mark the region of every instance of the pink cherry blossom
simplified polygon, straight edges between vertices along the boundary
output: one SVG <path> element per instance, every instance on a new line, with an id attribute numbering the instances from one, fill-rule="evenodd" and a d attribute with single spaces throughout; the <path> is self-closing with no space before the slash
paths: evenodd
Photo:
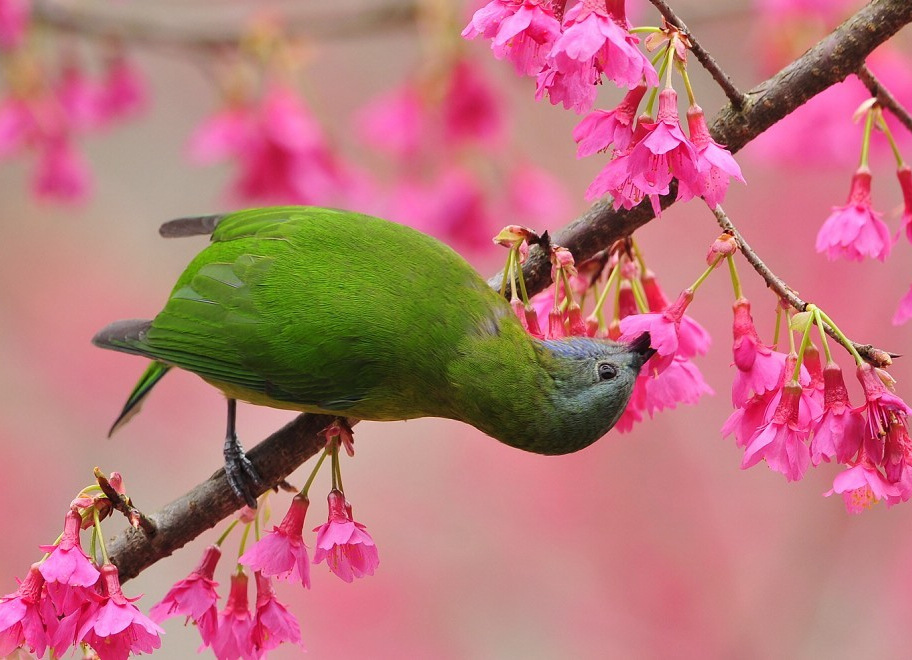
<path id="1" fill-rule="evenodd" d="M 349 582 L 366 575 L 372 575 L 379 563 L 378 552 L 373 540 L 362 524 L 354 521 L 343 494 L 337 490 L 332 490 L 328 496 L 329 510 L 328 522 L 316 528 L 317 538 L 314 563 L 319 563 L 325 560 L 330 570 L 343 580 Z"/>
<path id="2" fill-rule="evenodd" d="M 884 455 L 883 466 L 886 477 L 892 483 L 898 483 L 902 481 L 907 467 L 912 460 L 912 442 L 905 419 L 899 416 L 894 416 L 884 439 Z"/>
<path id="3" fill-rule="evenodd" d="M 842 494 L 848 513 L 860 513 L 882 499 L 901 497 L 901 490 L 897 485 L 890 483 L 870 461 L 865 460 L 840 473 L 834 478 L 832 489 L 826 492 L 824 496 L 830 496 L 835 493 Z"/>
<path id="4" fill-rule="evenodd" d="M 22 43 L 30 17 L 31 0 L 0 0 L 0 51 L 8 51 L 19 47 Z"/>
<path id="5" fill-rule="evenodd" d="M 160 635 L 165 632 L 154 622 L 143 614 L 122 592 L 117 569 L 113 564 L 106 564 L 101 567 L 101 583 L 103 594 L 97 607 L 89 612 L 80 622 L 76 638 L 89 644 L 103 659 L 126 659 L 130 653 L 150 653 L 161 646 Z"/>
<path id="6" fill-rule="evenodd" d="M 737 447 L 746 447 L 761 426 L 766 423 L 765 417 L 774 393 L 770 391 L 762 394 L 751 396 L 728 417 L 721 430 L 722 437 L 734 436 Z"/>
<path id="7" fill-rule="evenodd" d="M 702 108 L 693 104 L 688 110 L 687 114 L 690 138 L 697 153 L 697 164 L 698 174 L 691 180 L 681 179 L 678 198 L 685 201 L 694 197 L 702 196 L 711 209 L 723 202 L 731 178 L 745 182 L 739 166 L 729 151 L 714 141 L 711 137 Z M 696 182 L 696 187 L 690 187 Z"/>
<path id="8" fill-rule="evenodd" d="M 865 407 L 867 415 L 867 426 L 864 438 L 864 449 L 869 459 L 876 465 L 883 465 L 885 454 L 884 439 L 893 423 L 897 421 L 905 426 L 908 415 L 912 413 L 912 409 L 899 397 L 888 391 L 876 369 L 867 363 L 862 363 L 856 370 L 857 376 L 862 385 L 865 395 Z"/>
<path id="9" fill-rule="evenodd" d="M 67 119 L 67 124 L 72 130 L 81 131 L 97 128 L 101 122 L 99 99 L 100 91 L 97 81 L 87 73 L 79 59 L 69 54 L 60 67 L 60 78 L 55 85 L 55 95 Z"/>
<path id="10" fill-rule="evenodd" d="M 91 173 L 87 162 L 82 153 L 75 148 L 71 139 L 62 136 L 48 139 L 41 144 L 35 171 L 31 181 L 33 193 L 40 199 L 59 201 L 78 202 L 84 201 L 89 195 L 91 184 Z"/>
<path id="11" fill-rule="evenodd" d="M 38 125 L 31 107 L 27 102 L 14 96 L 10 96 L 0 100 L 0 159 L 13 155 L 36 139 L 39 133 Z"/>
<path id="12" fill-rule="evenodd" d="M 783 388 L 781 397 L 769 422 L 760 428 L 747 445 L 741 465 L 743 470 L 756 464 L 761 460 L 765 460 L 770 468 L 785 475 L 788 481 L 800 480 L 810 464 L 810 452 L 806 443 L 810 430 L 808 425 L 802 424 L 799 418 L 799 411 L 802 389 L 796 381 Z"/>
<path id="13" fill-rule="evenodd" d="M 812 460 L 815 465 L 833 458 L 842 463 L 846 463 L 855 457 L 861 447 L 864 431 L 864 419 L 860 412 L 851 407 L 841 368 L 831 361 L 823 370 L 824 390 L 824 413 L 815 423 L 811 445 Z"/>
<path id="14" fill-rule="evenodd" d="M 912 285 L 909 290 L 899 303 L 896 311 L 892 319 L 892 325 L 900 325 L 908 321 L 912 316 Z"/>
<path id="15" fill-rule="evenodd" d="M 645 85 L 639 85 L 628 92 L 619 105 L 610 111 L 596 110 L 589 114 L 574 128 L 573 139 L 578 143 L 577 158 L 582 158 L 607 149 L 613 145 L 615 151 L 625 151 L 632 142 L 634 123 L 638 106 L 647 89 Z"/>
<path id="16" fill-rule="evenodd" d="M 897 170 L 897 176 L 899 181 L 904 202 L 903 212 L 901 220 L 901 228 L 904 228 L 906 236 L 911 243 L 912 241 L 912 168 L 905 164 Z"/>
<path id="17" fill-rule="evenodd" d="M 211 645 L 217 630 L 218 614 L 216 606 L 218 599 L 216 588 L 219 584 L 213 580 L 215 568 L 221 555 L 219 547 L 211 544 L 206 549 L 198 566 L 188 576 L 175 583 L 162 600 L 151 608 L 149 614 L 151 619 L 157 623 L 175 616 L 185 616 L 197 625 L 204 647 Z"/>
<path id="18" fill-rule="evenodd" d="M 359 111 L 355 122 L 362 140 L 371 147 L 404 161 L 414 157 L 422 147 L 427 130 L 428 115 L 420 91 L 414 84 L 409 83 L 372 100 Z"/>
<path id="19" fill-rule="evenodd" d="M 620 87 L 635 88 L 645 81 L 648 86 L 658 86 L 658 76 L 648 59 L 637 46 L 639 40 L 628 32 L 629 26 L 625 13 L 623 0 L 582 0 L 569 10 L 564 17 L 562 34 L 556 40 L 548 55 L 546 68 L 538 75 L 536 97 L 540 99 L 547 92 L 552 104 L 563 103 L 564 107 L 582 113 L 591 106 L 596 94 L 596 86 L 603 75 Z"/>
<path id="20" fill-rule="evenodd" d="M 653 375 L 648 374 L 644 381 L 645 389 L 645 408 L 651 417 L 657 412 L 666 409 L 673 409 L 680 403 L 692 405 L 697 403 L 704 394 L 710 395 L 714 394 L 713 390 L 709 387 L 698 369 L 691 360 L 676 355 L 669 366 L 659 374 Z"/>
<path id="21" fill-rule="evenodd" d="M 265 576 L 273 576 L 283 580 L 300 581 L 305 587 L 310 588 L 310 564 L 306 547 L 302 535 L 304 521 L 309 503 L 308 499 L 299 493 L 293 499 L 289 509 L 281 523 L 265 535 L 241 556 L 238 561 L 255 571 L 260 571 Z"/>
<path id="22" fill-rule="evenodd" d="M 217 633 L 212 641 L 212 648 L 217 658 L 227 660 L 255 660 L 262 656 L 254 645 L 253 636 L 253 623 L 248 603 L 248 576 L 242 572 L 237 572 L 231 575 L 229 594 L 225 608 L 219 613 Z"/>
<path id="23" fill-rule="evenodd" d="M 549 172 L 527 161 L 521 161 L 513 165 L 508 175 L 507 188 L 502 210 L 497 210 L 492 214 L 498 217 L 509 217 L 511 214 L 524 219 L 530 225 L 547 225 L 553 218 L 567 216 L 572 208 L 570 200 L 564 183 Z"/>
<path id="24" fill-rule="evenodd" d="M 130 117 L 142 112 L 148 104 L 148 92 L 146 88 L 146 83 L 138 69 L 124 55 L 118 55 L 109 62 L 100 86 L 97 103 L 101 118 L 106 121 Z"/>
<path id="25" fill-rule="evenodd" d="M 866 257 L 872 257 L 884 261 L 889 254 L 892 242 L 887 226 L 880 220 L 881 214 L 871 208 L 871 172 L 863 166 L 857 170 L 853 176 L 850 194 L 847 204 L 841 207 L 835 207 L 819 231 L 816 240 L 816 250 L 827 255 L 828 260 L 834 260 L 840 257 L 861 262 Z"/>
<path id="26" fill-rule="evenodd" d="M 734 339 L 733 347 L 734 363 L 738 370 L 732 387 L 732 404 L 736 407 L 744 406 L 753 395 L 761 395 L 778 387 L 780 383 L 786 355 L 769 348 L 760 341 L 750 311 L 750 303 L 746 298 L 741 298 L 734 303 L 733 335 Z"/>
<path id="27" fill-rule="evenodd" d="M 621 333 L 621 341 L 629 341 L 648 331 L 651 338 L 651 345 L 663 359 L 652 359 L 650 363 L 655 370 L 662 371 L 670 363 L 672 356 L 679 355 L 684 358 L 690 358 L 708 351 L 710 340 L 708 333 L 698 324 L 684 314 L 693 297 L 693 290 L 685 289 L 676 301 L 661 312 L 652 312 L 627 316 L 621 319 L 620 325 Z"/>
<path id="28" fill-rule="evenodd" d="M 255 572 L 255 579 L 257 588 L 256 611 L 252 632 L 252 637 L 255 648 L 261 653 L 276 648 L 286 641 L 303 647 L 300 628 L 296 619 L 283 604 L 278 601 L 270 579 L 259 572 Z"/>
<path id="29" fill-rule="evenodd" d="M 19 647 L 26 647 L 39 657 L 43 656 L 46 648 L 50 642 L 40 610 L 42 591 L 45 582 L 37 563 L 32 565 L 27 576 L 16 591 L 5 596 L 0 601 L 0 657 L 4 657 Z"/>
<path id="30" fill-rule="evenodd" d="M 449 144 L 469 142 L 477 142 L 494 148 L 503 136 L 504 125 L 502 101 L 492 86 L 490 81 L 483 77 L 481 69 L 461 58 L 452 65 L 441 105 L 441 109 L 444 138 Z"/>
<path id="31" fill-rule="evenodd" d="M 462 34 L 465 39 L 473 39 L 479 35 L 492 40 L 492 49 L 496 58 L 509 60 L 520 75 L 535 75 L 540 71 L 553 44 L 561 32 L 560 22 L 554 14 L 551 1 L 546 0 L 493 0 L 476 12 Z"/>
<path id="32" fill-rule="evenodd" d="M 614 426 L 614 430 L 620 433 L 626 433 L 631 431 L 636 423 L 643 421 L 647 404 L 646 381 L 654 377 L 644 369 L 640 373 L 635 382 L 631 396 L 621 416 Z"/>
<path id="33" fill-rule="evenodd" d="M 74 604 L 65 602 L 70 598 L 75 597 L 77 604 L 85 600 L 84 592 L 78 589 L 75 595 L 64 587 L 93 587 L 100 577 L 100 573 L 82 549 L 79 535 L 83 517 L 71 508 L 66 514 L 64 529 L 61 539 L 56 545 L 42 546 L 42 550 L 51 554 L 40 564 L 39 569 L 42 575 L 48 583 L 59 583 L 61 588 L 52 590 L 49 587 L 49 594 L 53 601 L 58 612 L 68 614 L 75 609 Z"/>

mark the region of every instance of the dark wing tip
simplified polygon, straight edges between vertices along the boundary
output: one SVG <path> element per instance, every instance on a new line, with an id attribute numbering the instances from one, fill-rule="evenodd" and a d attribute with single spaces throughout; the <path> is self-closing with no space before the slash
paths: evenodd
<path id="1" fill-rule="evenodd" d="M 168 221 L 162 224 L 159 229 L 160 236 L 167 238 L 176 238 L 199 235 L 210 235 L 225 216 L 224 214 L 199 216 L 180 218 Z"/>
<path id="2" fill-rule="evenodd" d="M 139 339 L 141 334 L 148 330 L 153 321 L 146 319 L 127 319 L 113 322 L 98 331 L 92 339 L 92 343 L 96 346 L 103 348 L 123 347 L 129 341 Z"/>

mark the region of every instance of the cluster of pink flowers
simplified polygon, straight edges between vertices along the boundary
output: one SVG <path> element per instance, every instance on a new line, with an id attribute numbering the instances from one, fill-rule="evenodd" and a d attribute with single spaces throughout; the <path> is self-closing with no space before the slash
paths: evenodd
<path id="1" fill-rule="evenodd" d="M 229 160 L 236 166 L 236 176 L 230 187 L 232 200 L 237 203 L 276 203 L 321 204 L 347 202 L 358 197 L 359 190 L 365 183 L 354 169 L 342 162 L 332 149 L 320 126 L 299 96 L 288 86 L 272 81 L 260 97 L 233 99 L 222 109 L 204 120 L 189 138 L 188 153 L 191 161 L 203 165 Z"/>
<path id="2" fill-rule="evenodd" d="M 693 291 L 687 288 L 672 304 L 666 297 L 653 272 L 647 269 L 643 272 L 637 262 L 623 251 L 610 256 L 598 255 L 577 267 L 569 251 L 561 247 L 552 248 L 552 273 L 553 285 L 533 298 L 527 307 L 516 297 L 511 301 L 514 310 L 528 332 L 535 337 L 546 340 L 570 336 L 587 336 L 629 341 L 649 331 L 656 353 L 641 372 L 628 405 L 615 427 L 619 432 L 627 432 L 647 414 L 652 418 L 659 411 L 675 408 L 679 404 L 696 404 L 702 395 L 713 393 L 692 359 L 707 353 L 711 339 L 709 333 L 685 312 L 693 299 Z M 596 290 L 598 284 L 606 294 L 608 288 L 617 287 L 617 304 L 608 322 L 602 304 L 606 298 L 594 303 L 591 313 L 584 317 L 583 306 L 589 293 Z M 527 249 L 525 241 L 535 234 L 522 227 L 510 226 L 498 238 L 497 243 L 514 246 L 521 260 Z M 648 308 L 640 308 L 634 290 L 638 291 Z"/>
<path id="3" fill-rule="evenodd" d="M 651 86 L 658 86 L 658 76 L 651 63 L 638 47 L 639 40 L 629 32 L 631 26 L 626 16 L 625 0 L 580 0 L 564 13 L 566 0 L 493 0 L 476 12 L 462 34 L 469 39 L 481 36 L 491 40 L 495 58 L 509 60 L 520 75 L 536 76 L 536 97 L 540 99 L 547 95 L 553 104 L 563 103 L 564 107 L 582 113 L 592 107 L 598 86 L 604 77 L 620 87 L 634 88 L 644 82 Z"/>
<path id="4" fill-rule="evenodd" d="M 41 547 L 49 553 L 43 560 L 33 565 L 17 590 L 0 599 L 0 656 L 5 657 L 18 648 L 27 649 L 41 659 L 49 649 L 54 657 L 61 656 L 77 644 L 87 645 L 103 660 L 118 660 L 127 658 L 131 653 L 148 653 L 160 647 L 162 630 L 156 623 L 142 613 L 122 592 L 117 567 L 109 563 L 98 566 L 82 550 L 79 533 L 84 520 L 76 503 L 67 514 L 63 533 L 57 544 Z"/>
<path id="5" fill-rule="evenodd" d="M 481 238 L 494 232 L 498 216 L 524 216 L 527 222 L 547 221 L 568 213 L 567 197 L 554 177 L 522 158 L 512 158 L 505 171 L 491 170 L 492 163 L 500 163 L 499 153 L 520 151 L 520 145 L 511 144 L 503 98 L 481 68 L 465 57 L 448 57 L 438 66 L 428 68 L 369 102 L 353 119 L 360 141 L 384 160 L 387 176 L 375 183 L 377 194 L 365 210 L 411 226 L 442 239 L 463 252 L 474 252 L 485 245 Z M 490 158 L 478 159 L 479 151 Z"/>
<path id="6" fill-rule="evenodd" d="M 591 200 L 607 194 L 613 195 L 613 207 L 631 209 L 648 196 L 656 216 L 660 214 L 659 196 L 668 194 L 673 178 L 678 182 L 677 199 L 684 201 L 701 196 L 712 209 L 723 201 L 731 178 L 744 182 L 739 166 L 729 152 L 711 138 L 702 108 L 692 104 L 687 113 L 690 137 L 683 132 L 679 120 L 676 91 L 669 87 L 659 92 L 659 107 L 656 120 L 645 114 L 635 120 L 638 105 L 645 92 L 645 86 L 630 91 L 613 111 L 594 111 L 578 125 L 574 132 L 574 138 L 579 145 L 578 158 L 613 148 L 613 157 L 588 188 L 586 197 Z"/>
<path id="7" fill-rule="evenodd" d="M 91 189 L 91 170 L 78 142 L 83 135 L 110 127 L 141 112 L 146 107 L 146 89 L 142 78 L 120 49 L 104 55 L 100 73 L 92 75 L 75 53 L 65 50 L 42 60 L 43 53 L 29 38 L 30 3 L 24 0 L 0 0 L 0 53 L 5 59 L 6 94 L 0 100 L 0 159 L 16 157 L 26 153 L 33 154 L 35 160 L 31 177 L 31 190 L 37 198 L 55 201 L 83 201 Z"/>
<path id="8" fill-rule="evenodd" d="M 909 438 L 908 417 L 912 410 L 890 390 L 892 379 L 883 371 L 863 362 L 856 368 L 866 402 L 857 408 L 851 405 L 840 367 L 830 359 L 824 367 L 812 344 L 800 357 L 794 351 L 786 355 L 762 343 L 755 328 L 748 301 L 742 297 L 734 303 L 733 344 L 734 364 L 737 370 L 732 390 L 732 402 L 736 409 L 723 426 L 723 436 L 733 435 L 737 445 L 745 450 L 741 468 L 748 468 L 764 460 L 770 469 L 782 473 L 790 481 L 802 479 L 809 467 L 834 460 L 848 467 L 834 479 L 833 488 L 825 494 L 842 493 L 848 510 L 857 513 L 879 500 L 885 500 L 888 506 L 908 500 L 912 495 L 912 443 Z"/>
<path id="9" fill-rule="evenodd" d="M 272 582 L 272 578 L 299 583 L 306 588 L 310 587 L 310 559 L 303 538 L 303 526 L 309 503 L 306 497 L 300 494 L 294 498 L 283 520 L 240 556 L 238 562 L 254 573 L 257 590 L 255 611 L 251 613 L 248 601 L 248 577 L 242 568 L 232 574 L 229 595 L 224 609 L 217 611 L 218 596 L 213 574 L 221 552 L 217 546 L 207 548 L 199 565 L 188 577 L 180 580 L 150 612 L 151 619 L 160 622 L 173 616 L 183 616 L 197 625 L 202 641 L 202 648 L 211 647 L 217 658 L 224 659 L 264 657 L 268 651 L 286 642 L 302 645 L 301 631 L 296 618 L 277 598 Z M 312 563 L 325 562 L 331 571 L 347 582 L 373 574 L 379 563 L 377 548 L 363 525 L 353 519 L 351 506 L 340 491 L 332 490 L 328 497 L 329 513 L 327 522 L 317 528 L 316 552 Z"/>

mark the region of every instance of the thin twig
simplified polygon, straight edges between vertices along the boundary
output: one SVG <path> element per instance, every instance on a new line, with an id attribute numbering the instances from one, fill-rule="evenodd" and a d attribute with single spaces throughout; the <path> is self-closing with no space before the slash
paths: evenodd
<path id="1" fill-rule="evenodd" d="M 749 245 L 719 204 L 712 212 L 721 228 L 734 236 L 744 257 L 777 295 L 798 311 L 802 312 L 806 310 L 808 303 L 798 296 L 796 292 L 781 278 L 772 271 Z M 876 348 L 869 344 L 863 345 L 850 340 L 851 344 L 865 360 L 878 367 L 886 367 L 892 364 L 892 358 L 899 355 Z M 824 324 L 824 328 L 829 335 L 838 341 L 841 341 L 839 336 L 828 324 Z"/>
<path id="2" fill-rule="evenodd" d="M 112 485 L 108 479 L 97 466 L 94 470 L 94 475 L 101 490 L 108 499 L 114 509 L 124 514 L 133 528 L 141 529 L 146 535 L 151 536 L 156 533 L 156 528 L 153 522 L 133 505 L 129 497 L 119 493 Z"/>
<path id="3" fill-rule="evenodd" d="M 743 107 L 746 102 L 746 95 L 739 90 L 710 54 L 703 48 L 690 30 L 668 5 L 664 0 L 649 0 L 656 7 L 668 23 L 684 33 L 688 38 L 691 44 L 691 50 L 698 60 L 722 89 L 734 108 L 739 109 Z"/>
<path id="4" fill-rule="evenodd" d="M 876 98 L 881 107 L 888 109 L 911 133 L 912 131 L 912 115 L 891 93 L 876 77 L 864 62 L 856 71 L 856 75 L 869 90 L 872 96 Z"/>

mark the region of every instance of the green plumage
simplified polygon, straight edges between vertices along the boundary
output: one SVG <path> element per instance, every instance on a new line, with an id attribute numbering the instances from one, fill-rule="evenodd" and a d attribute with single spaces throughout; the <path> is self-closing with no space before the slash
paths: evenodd
<path id="1" fill-rule="evenodd" d="M 457 253 L 429 236 L 397 224 L 358 214 L 321 208 L 281 207 L 238 212 L 218 220 L 210 245 L 192 261 L 177 282 L 163 310 L 150 322 L 120 322 L 100 331 L 94 342 L 103 347 L 142 355 L 155 360 L 131 395 L 123 414 L 135 407 L 171 365 L 194 372 L 232 397 L 268 406 L 370 420 L 396 420 L 435 415 L 464 421 L 509 444 L 540 453 L 564 453 L 588 445 L 612 426 L 625 405 L 646 351 L 604 341 L 580 339 L 541 343 L 528 336 L 506 303 Z M 597 364 L 606 360 L 616 363 L 620 374 L 609 383 L 599 383 Z"/>

